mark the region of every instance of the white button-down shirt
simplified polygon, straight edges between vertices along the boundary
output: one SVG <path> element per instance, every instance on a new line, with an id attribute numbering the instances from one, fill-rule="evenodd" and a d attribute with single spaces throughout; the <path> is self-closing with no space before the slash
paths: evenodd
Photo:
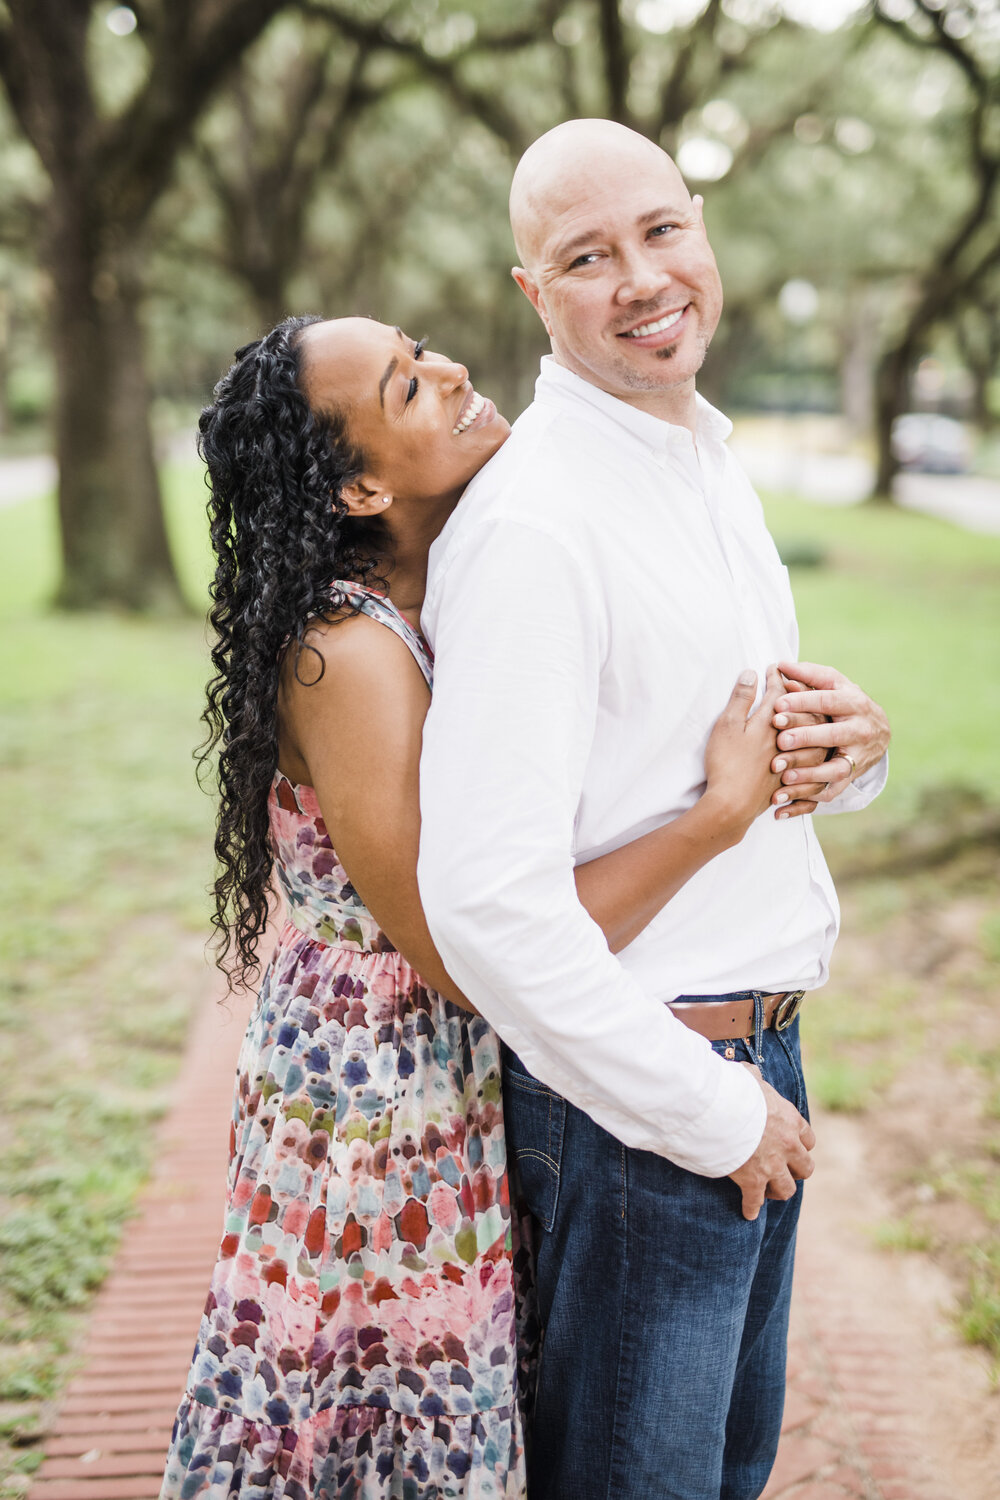
<path id="1" fill-rule="evenodd" d="M 617 957 L 577 898 L 572 866 L 636 838 L 690 808 L 704 788 L 704 746 L 741 670 L 797 658 L 798 638 L 790 587 L 752 487 L 724 444 L 731 424 L 699 397 L 697 437 L 600 391 L 548 357 L 543 362 L 534 402 L 515 425 L 509 441 L 474 479 L 432 550 L 422 625 L 437 659 L 421 764 L 422 835 L 418 876 L 430 931 L 453 978 L 533 1072 L 629 1145 L 655 1151 L 702 1175 L 724 1175 L 750 1157 L 764 1129 L 764 1098 L 751 1074 L 722 1060 L 662 1003 L 678 996 L 812 988 L 825 981 L 839 918 L 835 893 L 809 816 L 777 822 L 770 811 L 757 819 L 741 842 L 706 865 Z M 878 767 L 832 806 L 863 807 L 885 781 Z"/>

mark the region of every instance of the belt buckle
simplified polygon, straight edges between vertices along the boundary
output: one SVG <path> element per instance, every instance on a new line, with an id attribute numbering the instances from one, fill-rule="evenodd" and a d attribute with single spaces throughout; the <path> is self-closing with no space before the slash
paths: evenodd
<path id="1" fill-rule="evenodd" d="M 804 997 L 805 991 L 788 992 L 774 1012 L 772 1024 L 774 1029 L 779 1032 L 788 1028 L 792 1023 L 799 1012 Z"/>

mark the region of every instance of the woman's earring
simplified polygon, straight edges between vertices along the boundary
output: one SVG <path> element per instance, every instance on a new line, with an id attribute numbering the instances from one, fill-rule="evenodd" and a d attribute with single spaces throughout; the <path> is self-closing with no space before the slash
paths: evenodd
<path id="1" fill-rule="evenodd" d="M 383 496 L 381 504 L 386 505 L 390 504 L 391 500 L 391 496 Z"/>

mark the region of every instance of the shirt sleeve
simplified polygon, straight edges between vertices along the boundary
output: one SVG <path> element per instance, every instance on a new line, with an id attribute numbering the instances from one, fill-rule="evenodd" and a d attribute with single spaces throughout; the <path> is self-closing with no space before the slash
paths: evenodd
<path id="1" fill-rule="evenodd" d="M 831 802 L 818 804 L 814 813 L 826 815 L 863 810 L 880 794 L 886 784 L 888 773 L 888 751 L 881 760 L 854 781 L 836 798 Z"/>
<path id="2" fill-rule="evenodd" d="M 418 875 L 428 925 L 446 966 L 466 994 L 533 1073 L 629 1146 L 654 1151 L 703 1176 L 723 1176 L 745 1162 L 759 1143 L 767 1116 L 763 1094 L 749 1071 L 724 1060 L 638 985 L 609 950 L 603 934 L 577 899 L 573 873 L 573 828 L 594 730 L 608 628 L 598 582 L 561 540 L 528 523 L 504 518 L 475 524 L 460 551 L 443 559 L 428 594 L 424 623 L 435 650 L 435 679 L 421 762 L 422 828 Z"/>

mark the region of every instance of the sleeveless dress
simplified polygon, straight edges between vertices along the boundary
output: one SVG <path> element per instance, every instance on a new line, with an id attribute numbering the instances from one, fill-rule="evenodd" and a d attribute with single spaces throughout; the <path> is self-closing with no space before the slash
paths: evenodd
<path id="1" fill-rule="evenodd" d="M 238 1059 L 224 1234 L 166 1464 L 160 1500 L 523 1500 L 525 1488 L 522 1428 L 516 1397 L 514 1264 L 501 1099 L 500 1043 L 488 1024 L 427 989 L 363 907 L 333 849 L 313 790 L 277 773 L 269 797 L 270 829 L 287 915 Z M 352 583 L 333 589 L 403 639 L 431 684 L 431 657 L 421 638 L 385 598 Z"/>

